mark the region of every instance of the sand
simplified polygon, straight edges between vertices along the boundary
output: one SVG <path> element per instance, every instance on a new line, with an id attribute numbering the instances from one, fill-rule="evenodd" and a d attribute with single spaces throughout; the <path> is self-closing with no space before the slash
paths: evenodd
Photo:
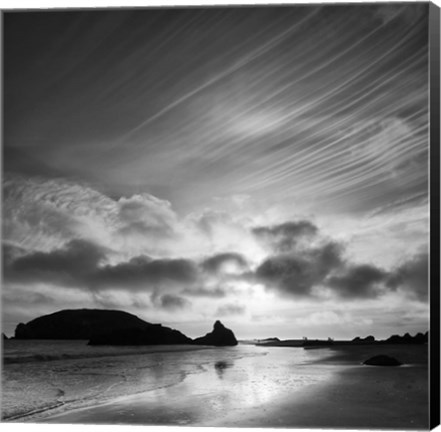
<path id="1" fill-rule="evenodd" d="M 204 379 L 203 375 L 192 377 L 171 388 L 118 399 L 104 405 L 68 412 L 41 420 L 50 423 L 137 424 L 243 427 L 351 428 L 356 429 L 371 428 L 428 429 L 428 383 L 427 346 L 367 347 L 320 348 L 309 352 L 310 367 L 303 369 L 299 366 L 293 374 L 299 373 L 295 380 L 286 379 L 286 385 L 277 381 L 278 387 L 268 390 L 268 383 L 257 383 L 254 392 L 268 392 L 268 397 L 255 396 L 253 400 L 245 400 L 251 393 L 240 384 L 241 375 L 232 376 L 230 384 L 210 392 L 210 381 L 204 386 L 193 380 Z M 372 355 L 382 353 L 394 354 L 409 365 L 397 367 L 381 367 L 360 365 L 361 361 Z M 316 380 L 303 376 L 305 385 L 292 386 L 302 374 L 317 374 Z M 239 371 L 247 368 L 250 364 L 238 362 L 235 368 Z M 271 376 L 260 375 L 260 379 L 271 381 Z M 243 385 L 250 385 L 248 375 Z M 276 350 L 281 348 L 273 347 L 267 350 Z"/>

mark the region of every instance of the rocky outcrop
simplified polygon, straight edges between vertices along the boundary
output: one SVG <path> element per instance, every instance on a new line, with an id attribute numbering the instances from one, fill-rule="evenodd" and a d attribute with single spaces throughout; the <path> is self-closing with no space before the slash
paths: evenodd
<path id="1" fill-rule="evenodd" d="M 421 333 L 417 333 L 415 336 L 411 336 L 408 332 L 404 336 L 394 335 L 388 338 L 385 342 L 385 343 L 392 344 L 424 344 L 428 342 L 428 332 L 424 333 L 426 334 Z"/>
<path id="2" fill-rule="evenodd" d="M 142 320 L 134 315 L 122 311 L 112 310 L 84 309 L 76 310 L 64 310 L 37 318 L 26 324 L 21 323 L 16 327 L 15 334 L 15 339 L 90 339 L 100 334 L 129 329 L 133 330 L 138 329 L 147 329 L 151 324 Z"/>
<path id="3" fill-rule="evenodd" d="M 152 324 L 146 328 L 118 329 L 97 335 L 91 338 L 88 344 L 93 345 L 160 345 L 183 344 L 191 344 L 192 340 L 180 332 L 171 328 L 165 327 L 160 324 Z"/>
<path id="4" fill-rule="evenodd" d="M 213 328 L 212 332 L 206 334 L 205 336 L 194 339 L 193 343 L 197 345 L 225 346 L 234 346 L 238 344 L 237 340 L 233 332 L 229 329 L 224 326 L 220 321 L 216 321 Z"/>
<path id="5" fill-rule="evenodd" d="M 363 362 L 363 364 L 367 365 L 382 366 L 400 366 L 402 363 L 393 357 L 392 357 L 385 355 L 377 355 Z"/>
<path id="6" fill-rule="evenodd" d="M 3 332 L 2 335 L 2 340 L 8 340 L 8 338 Z"/>
<path id="7" fill-rule="evenodd" d="M 374 336 L 366 336 L 368 337 L 362 338 L 358 337 L 354 338 L 351 342 L 354 344 L 370 344 L 375 343 L 375 339 Z"/>
<path id="8" fill-rule="evenodd" d="M 202 337 L 193 340 L 177 330 L 157 324 L 148 323 L 129 313 L 115 310 L 81 309 L 77 310 L 64 310 L 37 318 L 25 324 L 21 323 L 15 329 L 15 339 L 58 339 L 62 340 L 83 339 L 89 340 L 89 345 L 155 345 L 188 344 L 220 346 L 232 346 L 238 343 L 232 331 L 224 327 L 220 321 L 216 321 L 212 332 Z"/>

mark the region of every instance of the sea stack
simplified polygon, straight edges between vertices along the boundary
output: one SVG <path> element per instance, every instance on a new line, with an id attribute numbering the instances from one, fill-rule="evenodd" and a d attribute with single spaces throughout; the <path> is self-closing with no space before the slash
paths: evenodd
<path id="1" fill-rule="evenodd" d="M 193 343 L 197 345 L 224 346 L 234 346 L 238 344 L 237 340 L 232 330 L 225 327 L 220 321 L 215 321 L 212 332 L 206 334 L 205 336 L 194 339 Z"/>

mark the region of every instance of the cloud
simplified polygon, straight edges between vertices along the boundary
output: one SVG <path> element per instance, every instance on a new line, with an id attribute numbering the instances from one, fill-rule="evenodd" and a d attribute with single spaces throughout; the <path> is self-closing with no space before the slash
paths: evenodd
<path id="1" fill-rule="evenodd" d="M 390 275 L 387 281 L 387 285 L 392 288 L 401 290 L 412 297 L 425 302 L 428 299 L 429 285 L 428 271 L 429 267 L 429 257 L 427 251 L 419 253 L 396 268 L 394 270 Z"/>
<path id="2" fill-rule="evenodd" d="M 141 194 L 114 199 L 85 184 L 79 184 L 63 179 L 46 179 L 39 177 L 24 178 L 17 175 L 5 174 L 3 181 L 3 226 L 4 240 L 32 249 L 47 251 L 60 247 L 70 240 L 82 238 L 112 249 L 125 256 L 144 254 L 166 255 L 171 248 L 170 241 L 175 241 L 182 228 L 181 224 L 168 201 L 159 199 L 149 194 Z"/>
<path id="3" fill-rule="evenodd" d="M 104 249 L 96 244 L 82 240 L 72 240 L 63 247 L 49 252 L 33 252 L 14 259 L 8 258 L 5 262 L 4 274 L 7 280 L 32 283 L 36 281 L 88 289 L 118 287 L 118 288 L 150 290 L 162 285 L 179 284 L 190 284 L 196 281 L 198 276 L 198 270 L 196 264 L 189 260 L 181 259 L 152 259 L 146 256 L 139 256 L 114 265 L 107 264 L 101 265 L 106 257 Z M 7 256 L 11 256 L 11 247 L 7 247 Z"/>
<path id="4" fill-rule="evenodd" d="M 149 194 L 144 194 L 140 195 L 134 195 L 128 198 L 122 197 L 117 201 L 118 209 L 118 214 L 121 226 L 118 230 L 121 235 L 143 235 L 150 234 L 156 237 L 172 237 L 176 234 L 175 229 L 177 222 L 176 214 L 171 210 L 171 204 L 167 201 L 159 199 Z"/>
<path id="5" fill-rule="evenodd" d="M 388 276 L 387 272 L 372 265 L 366 264 L 354 265 L 345 268 L 343 273 L 330 277 L 326 280 L 326 284 L 332 289 L 334 293 L 343 298 L 374 298 L 380 295 L 382 291 L 380 283 L 384 282 Z"/>
<path id="6" fill-rule="evenodd" d="M 216 315 L 221 316 L 238 315 L 242 315 L 245 313 L 246 309 L 244 306 L 236 304 L 226 304 L 219 307 L 218 308 L 216 312 Z"/>
<path id="7" fill-rule="evenodd" d="M 200 286 L 194 287 L 195 286 L 192 287 L 183 289 L 182 292 L 184 294 L 196 297 L 218 298 L 222 298 L 226 296 L 227 294 L 226 290 L 222 288 L 218 287 L 213 288 L 209 287 L 204 287 Z"/>
<path id="8" fill-rule="evenodd" d="M 414 25 L 417 21 L 423 17 L 427 17 L 428 11 L 428 5 L 424 3 L 416 4 L 409 4 L 403 5 L 399 3 L 397 4 L 386 4 L 376 5 L 374 8 L 374 16 L 380 19 L 383 24 L 388 24 L 392 21 L 396 21 L 396 24 L 401 26 L 406 25 Z"/>
<path id="9" fill-rule="evenodd" d="M 345 257 L 345 245 L 325 237 L 314 223 L 306 219 L 265 226 L 250 227 L 250 220 L 236 219 L 224 212 L 206 210 L 179 220 L 170 203 L 148 194 L 140 194 L 115 200 L 90 188 L 63 181 L 6 177 L 6 242 L 3 247 L 4 274 L 6 280 L 29 284 L 40 282 L 59 286 L 74 287 L 94 292 L 111 289 L 132 292 L 157 292 L 162 295 L 182 295 L 209 299 L 228 297 L 242 282 L 242 287 L 260 284 L 270 291 L 290 297 L 319 297 L 325 295 L 346 299 L 375 298 L 389 291 L 398 292 L 419 300 L 427 299 L 427 254 L 415 257 L 392 270 L 385 270 L 372 264 L 353 263 Z M 174 300 L 165 298 L 163 307 L 171 309 Z M 88 233 L 95 233 L 87 241 Z"/>
<path id="10" fill-rule="evenodd" d="M 170 310 L 170 311 L 182 309 L 190 306 L 192 304 L 188 300 L 182 297 L 176 295 L 170 294 L 166 294 L 153 299 L 155 306 L 158 306 L 164 309 Z"/>
<path id="11" fill-rule="evenodd" d="M 176 284 L 190 284 L 196 282 L 198 278 L 198 270 L 196 264 L 190 260 L 184 259 L 154 259 L 144 256 L 140 256 L 131 259 L 127 262 L 123 262 L 115 265 L 107 265 L 100 268 L 96 268 L 94 273 L 90 274 L 90 281 L 102 287 L 119 287 L 123 286 L 130 287 L 137 287 L 147 289 L 163 285 Z"/>
<path id="12" fill-rule="evenodd" d="M 239 253 L 224 253 L 218 254 L 204 260 L 201 265 L 202 269 L 207 272 L 215 274 L 219 273 L 244 270 L 248 267 L 248 263 L 244 256 Z"/>
<path id="13" fill-rule="evenodd" d="M 34 252 L 11 259 L 11 247 L 6 246 L 6 259 L 4 267 L 4 275 L 7 280 L 26 282 L 46 282 L 71 286 L 82 285 L 96 269 L 99 262 L 105 258 L 105 253 L 104 249 L 91 242 L 77 239 L 71 241 L 61 248 L 48 252 Z"/>
<path id="14" fill-rule="evenodd" d="M 302 221 L 291 222 L 287 222 L 278 225 L 257 227 L 252 230 L 253 234 L 260 240 L 269 246 L 274 250 L 278 252 L 287 252 L 291 250 L 297 245 L 300 240 L 314 236 L 318 233 L 317 227 L 309 221 L 301 220 Z"/>
<path id="15" fill-rule="evenodd" d="M 322 283 L 328 274 L 333 270 L 342 265 L 342 246 L 334 242 L 329 242 L 319 247 L 297 253 L 287 254 L 283 254 L 272 256 L 261 263 L 255 271 L 255 275 L 258 281 L 263 282 L 268 289 L 274 289 L 284 294 L 296 296 L 309 296 L 314 295 L 312 291 L 314 287 Z"/>

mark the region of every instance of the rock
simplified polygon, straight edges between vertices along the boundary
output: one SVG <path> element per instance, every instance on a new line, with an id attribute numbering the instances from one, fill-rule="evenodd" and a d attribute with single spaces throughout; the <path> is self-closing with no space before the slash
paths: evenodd
<path id="1" fill-rule="evenodd" d="M 64 310 L 37 318 L 26 324 L 21 323 L 16 327 L 15 334 L 15 339 L 89 339 L 105 332 L 107 333 L 119 330 L 130 329 L 145 329 L 152 325 L 129 313 L 115 310 L 79 309 L 77 310 Z"/>
<path id="2" fill-rule="evenodd" d="M 119 329 L 97 335 L 91 338 L 88 344 L 93 345 L 162 345 L 185 344 L 191 344 L 192 340 L 180 332 L 171 328 L 165 327 L 160 324 L 153 324 L 145 328 Z"/>
<path id="3" fill-rule="evenodd" d="M 400 362 L 396 359 L 392 357 L 385 355 L 377 355 L 363 362 L 363 364 L 367 365 L 382 366 L 399 366 L 403 363 Z"/>
<path id="4" fill-rule="evenodd" d="M 205 336 L 194 339 L 193 343 L 197 345 L 227 346 L 234 346 L 238 344 L 238 343 L 234 334 L 231 330 L 225 327 L 220 321 L 216 321 L 214 325 L 212 333 L 207 333 Z"/>
<path id="5" fill-rule="evenodd" d="M 413 337 L 408 333 L 402 336 L 397 335 L 393 335 L 387 339 L 384 343 L 393 344 L 423 344 L 428 342 L 428 333 L 426 332 L 425 334 L 419 333 L 417 334 Z"/>
<path id="6" fill-rule="evenodd" d="M 4 340 L 8 340 L 8 338 L 3 332 L 2 334 L 2 339 Z"/>
<path id="7" fill-rule="evenodd" d="M 352 340 L 351 343 L 356 344 L 370 344 L 375 343 L 375 339 L 373 335 L 372 337 L 371 335 L 364 338 L 357 337 Z"/>

